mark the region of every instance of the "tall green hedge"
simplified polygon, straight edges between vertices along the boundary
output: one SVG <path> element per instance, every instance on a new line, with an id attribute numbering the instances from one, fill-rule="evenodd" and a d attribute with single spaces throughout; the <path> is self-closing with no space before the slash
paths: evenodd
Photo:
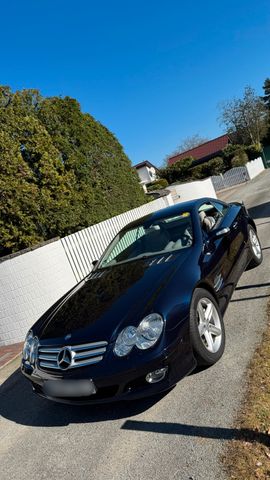
<path id="1" fill-rule="evenodd" d="M 57 97 L 43 98 L 37 90 L 24 90 L 13 93 L 9 87 L 0 87 L 0 252 L 1 256 L 33 245 L 37 242 L 59 236 L 63 236 L 143 204 L 147 201 L 139 182 L 138 177 L 117 139 L 109 130 L 94 119 L 91 115 L 82 113 L 78 101 L 68 97 L 63 98 Z"/>

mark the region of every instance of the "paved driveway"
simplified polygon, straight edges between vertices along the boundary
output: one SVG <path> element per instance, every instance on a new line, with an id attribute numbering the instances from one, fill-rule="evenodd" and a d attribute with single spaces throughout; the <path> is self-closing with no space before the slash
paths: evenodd
<path id="1" fill-rule="evenodd" d="M 243 274 L 225 317 L 227 333 L 227 348 L 221 361 L 210 369 L 191 375 L 178 384 L 172 391 L 160 398 L 110 406 L 88 407 L 83 408 L 57 405 L 33 396 L 28 382 L 15 370 L 1 386 L 0 412 L 2 416 L 0 424 L 1 479 L 37 480 L 42 479 L 124 480 L 151 479 L 208 480 L 225 479 L 219 459 L 226 441 L 242 435 L 231 427 L 243 395 L 245 384 L 245 369 L 260 338 L 266 323 L 266 305 L 269 298 L 270 276 L 270 169 L 248 184 L 225 194 L 226 200 L 244 200 L 255 218 L 264 251 L 264 263 L 258 268 Z M 7 377 L 12 371 L 10 365 L 5 372 Z"/>

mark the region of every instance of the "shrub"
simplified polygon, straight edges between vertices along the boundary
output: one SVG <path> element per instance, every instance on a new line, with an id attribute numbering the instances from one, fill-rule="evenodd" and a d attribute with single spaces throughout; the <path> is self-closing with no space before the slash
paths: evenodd
<path id="1" fill-rule="evenodd" d="M 190 179 L 191 174 L 190 173 L 190 169 L 192 165 L 194 159 L 191 157 L 187 157 L 176 162 L 171 165 L 168 166 L 160 171 L 161 177 L 166 179 L 167 180 L 169 184 Z"/>
<path id="2" fill-rule="evenodd" d="M 209 177 L 213 175 L 217 175 L 224 172 L 225 168 L 225 166 L 222 158 L 221 157 L 217 157 L 193 168 L 191 170 L 192 179 L 201 179 Z"/>
<path id="3" fill-rule="evenodd" d="M 165 188 L 168 186 L 168 182 L 165 178 L 161 178 L 154 181 L 147 185 L 147 189 L 148 191 L 152 191 Z"/>
<path id="4" fill-rule="evenodd" d="M 225 168 L 224 162 L 222 158 L 221 157 L 217 157 L 205 163 L 205 170 L 204 170 L 206 174 L 205 176 L 219 175 L 219 174 L 224 172 Z"/>
<path id="5" fill-rule="evenodd" d="M 224 149 L 222 153 L 223 159 L 227 169 L 232 168 L 236 163 L 240 163 L 237 166 L 247 163 L 247 161 L 255 159 L 262 155 L 262 146 L 259 144 L 252 144 L 247 146 L 235 144 L 236 145 L 229 145 Z M 241 163 L 244 159 L 245 157 L 245 162 Z M 247 157 L 243 156 L 246 155 Z"/>
<path id="6" fill-rule="evenodd" d="M 192 181 L 193 179 L 197 180 L 201 179 L 205 177 L 203 166 L 204 165 L 199 165 L 195 167 L 194 167 L 190 170 Z"/>
<path id="7" fill-rule="evenodd" d="M 259 144 L 254 144 L 247 146 L 245 149 L 246 155 L 247 153 L 248 158 L 250 161 L 255 159 L 261 156 L 262 154 L 262 146 Z"/>
<path id="8" fill-rule="evenodd" d="M 247 154 L 244 152 L 246 151 L 239 151 L 239 153 L 235 155 L 231 161 L 231 165 L 232 169 L 234 167 L 244 166 L 248 161 L 249 160 Z"/>

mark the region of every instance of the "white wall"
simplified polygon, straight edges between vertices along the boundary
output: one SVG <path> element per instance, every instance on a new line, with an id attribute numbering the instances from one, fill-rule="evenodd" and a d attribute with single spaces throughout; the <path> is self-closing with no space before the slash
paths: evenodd
<path id="1" fill-rule="evenodd" d="M 157 176 L 156 171 L 154 167 L 149 167 L 146 165 L 143 166 L 136 169 L 139 176 L 141 182 L 145 184 L 151 183 L 151 182 L 156 180 L 157 178 Z M 150 176 L 150 171 L 153 174 L 151 175 Z"/>
<path id="2" fill-rule="evenodd" d="M 31 251 L 4 261 L 0 265 L 0 294 L 1 298 L 0 317 L 0 346 L 14 343 L 22 341 L 31 325 L 39 318 L 43 312 L 74 285 L 77 283 L 59 239 L 58 240 Z"/>
<path id="3" fill-rule="evenodd" d="M 261 157 L 258 157 L 258 158 L 254 160 L 247 163 L 246 166 L 250 179 L 252 179 L 264 170 L 265 168 Z"/>
<path id="4" fill-rule="evenodd" d="M 141 182 L 146 184 L 150 182 L 149 178 L 149 174 L 148 170 L 146 166 L 143 166 L 139 168 L 138 167 L 137 172 L 138 174 Z"/>
<path id="5" fill-rule="evenodd" d="M 198 198 L 205 197 L 217 198 L 215 190 L 212 183 L 211 178 L 206 179 L 177 185 L 171 185 L 165 189 L 171 191 L 174 203 L 178 203 L 187 201 Z"/>
<path id="6" fill-rule="evenodd" d="M 80 280 L 92 270 L 92 261 L 99 258 L 113 237 L 127 224 L 143 216 L 172 204 L 171 196 L 169 195 L 117 216 L 64 238 L 27 252 L 3 260 L 0 264 L 0 346 L 7 345 L 23 341 L 27 332 L 32 325 L 50 306 Z"/>

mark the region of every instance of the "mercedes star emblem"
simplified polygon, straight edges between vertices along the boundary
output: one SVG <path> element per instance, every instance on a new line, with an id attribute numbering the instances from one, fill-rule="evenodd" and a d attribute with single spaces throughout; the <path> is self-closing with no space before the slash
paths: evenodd
<path id="1" fill-rule="evenodd" d="M 65 347 L 60 350 L 60 351 L 57 358 L 57 363 L 60 369 L 65 370 L 69 368 L 71 366 L 72 362 L 72 353 L 70 349 L 71 348 Z"/>

